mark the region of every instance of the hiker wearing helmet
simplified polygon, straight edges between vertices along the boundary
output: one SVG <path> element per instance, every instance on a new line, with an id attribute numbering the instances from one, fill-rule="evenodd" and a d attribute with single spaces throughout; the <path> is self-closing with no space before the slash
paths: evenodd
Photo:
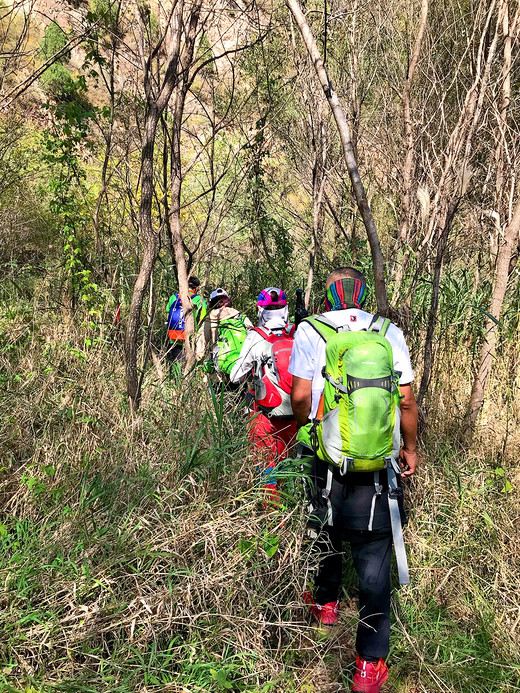
<path id="1" fill-rule="evenodd" d="M 386 661 L 389 651 L 390 619 L 390 571 L 392 548 L 394 542 L 401 584 L 409 582 L 401 525 L 406 519 L 403 508 L 400 478 L 412 475 L 416 468 L 417 407 L 411 385 L 414 376 L 407 347 L 402 332 L 388 320 L 362 310 L 367 294 L 367 284 L 364 276 L 354 268 L 346 267 L 332 272 L 326 281 L 325 313 L 302 320 L 296 333 L 289 371 L 293 374 L 291 399 L 299 430 L 300 451 L 311 480 L 307 490 L 310 511 L 309 532 L 321 557 L 312 595 L 306 594 L 312 616 L 324 625 L 334 625 L 338 620 L 338 609 L 342 578 L 343 541 L 349 542 L 353 561 L 359 580 L 359 619 L 356 642 L 357 658 L 352 691 L 377 693 L 388 676 Z"/>
<path id="2" fill-rule="evenodd" d="M 197 362 L 203 360 L 211 347 L 210 361 L 205 364 L 205 372 L 214 372 L 219 382 L 229 382 L 229 374 L 239 355 L 248 330 L 252 329 L 253 325 L 248 317 L 233 308 L 230 296 L 223 288 L 218 288 L 211 292 L 209 300 L 209 313 L 197 333 L 195 345 L 195 353 Z"/>
<path id="3" fill-rule="evenodd" d="M 170 340 L 170 348 L 168 351 L 169 358 L 173 361 L 181 359 L 183 354 L 183 348 L 186 337 L 185 330 L 184 309 L 179 294 L 175 293 L 170 298 L 167 305 L 168 320 L 167 324 L 168 328 L 168 336 Z M 194 311 L 195 331 L 198 327 L 204 319 L 207 309 L 206 301 L 203 300 L 199 293 L 200 281 L 198 277 L 191 275 L 188 280 L 189 297 L 194 307 Z"/>
<path id="4" fill-rule="evenodd" d="M 237 384 L 252 375 L 255 399 L 250 427 L 249 437 L 257 456 L 257 467 L 268 499 L 278 500 L 278 486 L 276 478 L 276 465 L 287 456 L 296 434 L 296 424 L 290 402 L 291 377 L 288 371 L 289 360 L 292 349 L 294 328 L 288 324 L 288 306 L 285 294 L 280 288 L 268 287 L 260 292 L 257 303 L 258 326 L 248 333 L 237 361 L 230 374 L 230 381 Z"/>

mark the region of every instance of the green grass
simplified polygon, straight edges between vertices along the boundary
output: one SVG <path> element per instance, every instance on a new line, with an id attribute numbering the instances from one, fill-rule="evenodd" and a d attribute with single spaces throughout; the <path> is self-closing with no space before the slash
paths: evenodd
<path id="1" fill-rule="evenodd" d="M 300 597 L 315 561 L 303 541 L 304 512 L 298 463 L 289 461 L 279 474 L 283 481 L 282 508 L 264 511 L 256 484 L 254 461 L 249 454 L 243 406 L 218 390 L 210 391 L 196 370 L 187 382 L 177 373 L 162 383 L 153 367 L 145 374 L 143 406 L 138 416 L 129 415 L 124 393 L 122 354 L 108 333 L 97 340 L 46 315 L 33 330 L 14 308 L 2 321 L 3 336 L 0 342 L 1 494 L 0 537 L 0 691 L 123 691 L 322 693 L 331 684 L 349 685 L 356 625 L 354 573 L 347 563 L 341 628 L 328 638 L 308 627 Z M 506 447 L 486 429 L 471 451 L 462 449 L 444 412 L 443 392 L 434 392 L 430 432 L 423 442 L 423 466 L 409 487 L 410 523 L 406 531 L 413 585 L 395 593 L 389 690 L 405 693 L 499 693 L 520 690 L 517 579 L 519 562 L 515 502 L 518 466 L 510 437 Z"/>

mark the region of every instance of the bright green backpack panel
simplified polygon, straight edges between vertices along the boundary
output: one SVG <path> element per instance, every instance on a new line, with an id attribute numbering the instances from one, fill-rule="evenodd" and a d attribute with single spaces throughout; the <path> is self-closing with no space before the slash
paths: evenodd
<path id="1" fill-rule="evenodd" d="M 245 316 L 241 315 L 223 320 L 219 323 L 218 332 L 218 337 L 213 352 L 213 362 L 216 370 L 221 373 L 229 375 L 239 356 L 247 334 L 247 329 L 245 325 Z"/>
<path id="2" fill-rule="evenodd" d="M 317 454 L 321 459 L 341 467 L 345 458 L 349 458 L 349 468 L 355 471 L 374 471 L 385 467 L 385 457 L 398 454 L 400 416 L 397 378 L 393 369 L 393 358 L 391 345 L 385 337 L 376 332 L 366 331 L 346 331 L 336 332 L 320 323 L 318 331 L 326 331 L 326 379 L 324 389 L 324 414 L 316 429 L 318 444 Z M 310 323 L 317 328 L 315 320 Z"/>

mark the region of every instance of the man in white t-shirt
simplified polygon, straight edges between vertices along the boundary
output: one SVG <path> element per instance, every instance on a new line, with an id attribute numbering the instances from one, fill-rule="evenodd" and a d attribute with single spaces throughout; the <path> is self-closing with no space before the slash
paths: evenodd
<path id="1" fill-rule="evenodd" d="M 342 543 L 348 540 L 359 581 L 359 602 L 360 616 L 356 641 L 357 659 L 352 691 L 377 693 L 389 674 L 385 661 L 389 652 L 390 616 L 390 571 L 392 548 L 392 534 L 386 470 L 381 471 L 379 482 L 384 489 L 374 503 L 374 472 L 349 472 L 342 474 L 340 469 L 324 462 L 315 455 L 310 468 L 309 503 L 313 513 L 308 527 L 317 535 L 316 545 L 321 556 L 313 594 L 310 598 L 312 614 L 323 624 L 332 625 L 338 622 L 338 607 L 342 576 Z M 291 401 L 298 427 L 320 417 L 319 406 L 324 387 L 325 341 L 309 322 L 303 321 L 296 332 L 289 370 L 293 377 Z M 367 293 L 366 279 L 357 269 L 346 267 L 333 271 L 327 280 L 324 318 L 338 326 L 348 326 L 352 331 L 367 330 L 375 316 L 362 310 Z M 400 452 L 401 476 L 406 477 L 414 474 L 417 464 L 416 445 L 417 407 L 411 385 L 414 376 L 406 343 L 400 329 L 391 323 L 385 335 L 392 347 L 394 370 L 400 374 L 402 448 Z M 399 505 L 402 521 L 406 521 L 401 499 Z"/>

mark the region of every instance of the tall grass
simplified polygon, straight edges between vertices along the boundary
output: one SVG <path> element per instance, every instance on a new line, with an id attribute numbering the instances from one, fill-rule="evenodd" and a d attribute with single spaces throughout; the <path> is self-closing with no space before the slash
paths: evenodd
<path id="1" fill-rule="evenodd" d="M 282 507 L 263 510 L 247 440 L 244 404 L 208 387 L 198 370 L 184 381 L 177 373 L 163 380 L 154 366 L 145 375 L 143 408 L 135 418 L 128 411 L 124 390 L 122 355 L 117 336 L 109 331 L 87 333 L 53 313 L 35 312 L 30 304 L 12 306 L 1 320 L 0 363 L 1 468 L 0 565 L 0 691 L 206 691 L 266 691 L 320 693 L 344 690 L 351 676 L 356 622 L 356 586 L 348 563 L 339 626 L 327 636 L 309 625 L 301 596 L 316 560 L 304 539 L 304 511 L 296 464 L 287 463 Z M 516 349 L 504 345 L 480 431 L 472 450 L 462 448 L 457 431 L 471 377 L 471 353 L 464 345 L 453 343 L 449 354 L 441 351 L 429 402 L 429 431 L 422 443 L 423 466 L 407 490 L 411 512 L 407 532 L 412 586 L 395 592 L 390 681 L 387 690 L 429 693 L 440 691 L 492 693 L 519 690 L 520 600 L 518 596 L 519 541 L 516 491 L 520 478 L 516 425 L 520 416 L 514 381 L 519 376 Z"/>

